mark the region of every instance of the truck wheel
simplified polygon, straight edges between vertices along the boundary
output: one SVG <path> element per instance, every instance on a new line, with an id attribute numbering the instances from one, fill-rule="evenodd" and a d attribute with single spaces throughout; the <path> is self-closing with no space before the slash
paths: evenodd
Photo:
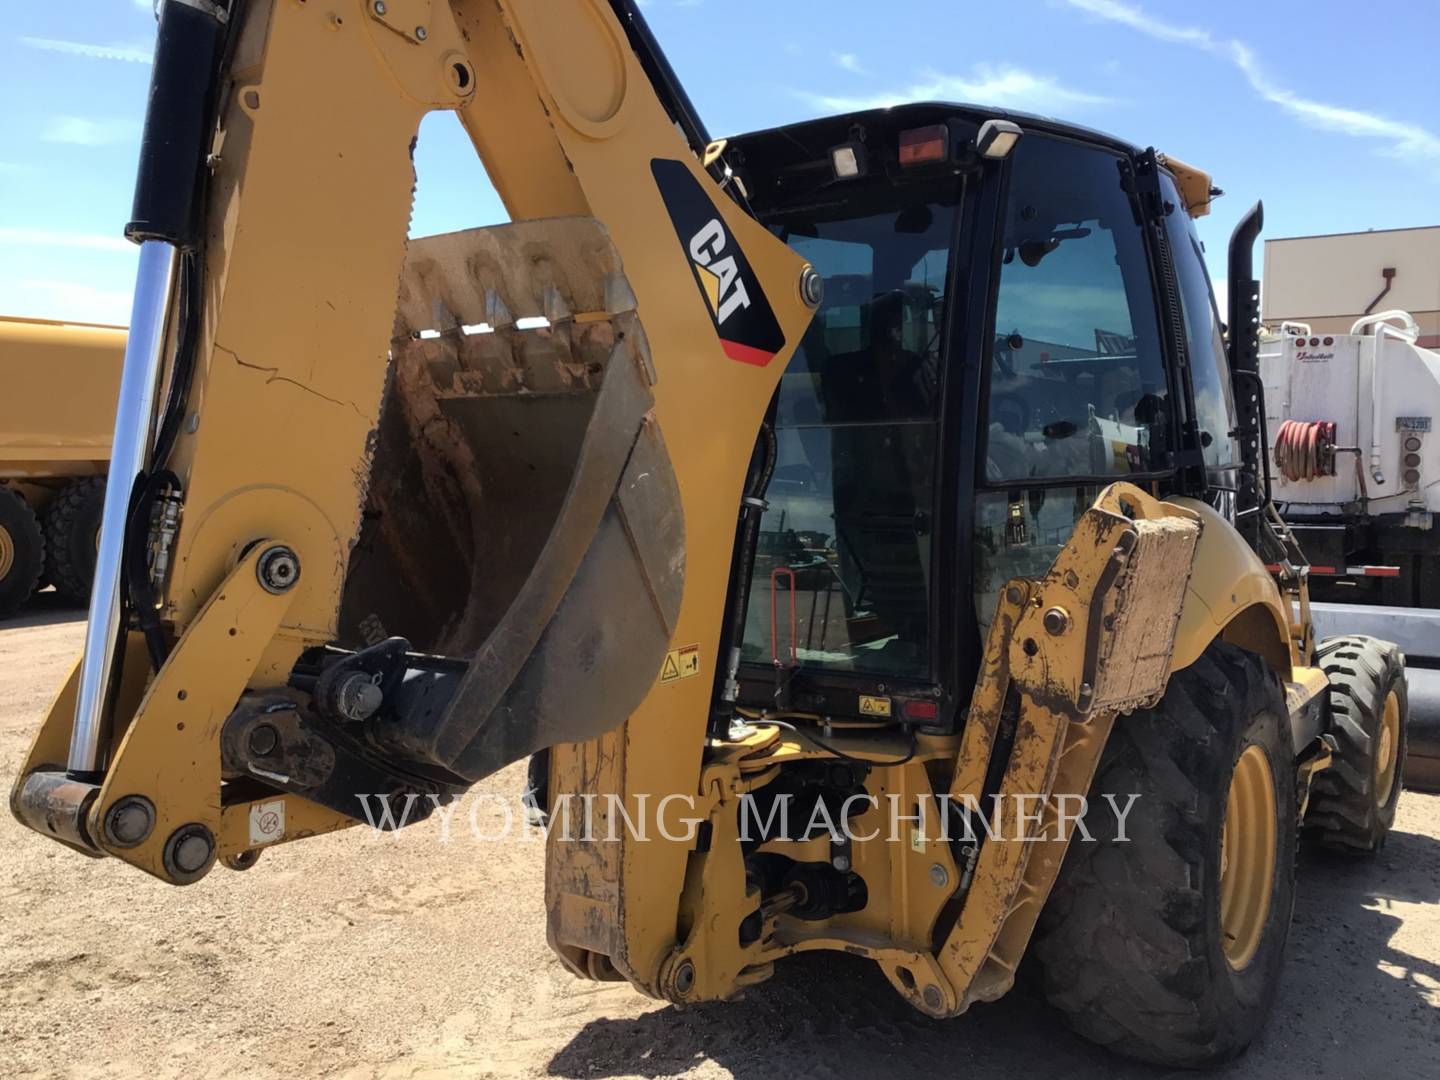
<path id="1" fill-rule="evenodd" d="M 1305 819 L 1306 837 L 1325 847 L 1354 854 L 1372 853 L 1382 847 L 1396 814 L 1405 759 L 1408 705 L 1404 658 L 1397 645 L 1369 637 L 1347 636 L 1324 640 L 1317 650 L 1317 660 L 1330 682 L 1331 732 L 1340 746 L 1330 768 L 1315 777 Z"/>
<path id="2" fill-rule="evenodd" d="M 1171 1067 L 1215 1066 L 1243 1051 L 1261 1030 L 1276 994 L 1293 904 L 1296 837 L 1295 768 L 1284 698 L 1277 676 L 1255 655 L 1217 641 L 1191 666 L 1174 674 L 1159 705 L 1118 719 L 1098 768 L 1084 822 L 1093 842 L 1077 832 L 1042 917 L 1033 949 L 1046 995 L 1080 1034 L 1128 1057 Z M 1123 822 L 1106 797 L 1121 811 L 1133 795 L 1133 811 Z"/>
<path id="3" fill-rule="evenodd" d="M 0 487 L 0 618 L 10 617 L 33 594 L 39 582 L 44 565 L 45 541 L 37 519 L 29 504 L 11 487 Z"/>
<path id="4" fill-rule="evenodd" d="M 88 600 L 94 573 L 99 533 L 105 495 L 105 481 L 102 477 L 73 480 L 54 498 L 45 514 L 45 530 L 48 574 L 57 591 L 68 600 L 82 604 Z"/>

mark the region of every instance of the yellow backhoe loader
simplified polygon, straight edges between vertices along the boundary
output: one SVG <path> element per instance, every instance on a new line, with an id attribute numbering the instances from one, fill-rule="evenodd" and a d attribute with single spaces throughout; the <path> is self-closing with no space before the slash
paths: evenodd
<path id="1" fill-rule="evenodd" d="M 140 263 L 84 657 L 37 735 L 11 796 L 22 822 L 85 854 L 111 856 L 176 885 L 254 864 L 265 848 L 371 820 L 395 827 L 447 807 L 479 778 L 531 755 L 535 810 L 548 816 L 546 896 L 550 945 L 574 973 L 680 1003 L 732 998 L 794 953 L 828 948 L 871 958 L 916 1010 L 946 1018 L 1007 992 L 1028 952 L 1054 1002 L 1083 1033 L 1131 1056 L 1186 1066 L 1224 1061 L 1253 1040 L 1275 995 L 1291 908 L 1297 831 L 1365 851 L 1382 844 L 1398 798 L 1406 710 L 1403 658 L 1385 643 L 1351 638 L 1318 654 L 1310 632 L 1304 563 L 1268 499 L 1251 253 L 1261 211 L 1248 214 L 1232 242 L 1228 351 L 1191 224 L 1216 194 L 1207 175 L 1174 159 L 1055 121 L 949 104 L 909 104 L 712 141 L 631 0 L 169 0 L 163 7 L 132 223 Z M 513 222 L 407 243 L 414 141 L 422 116 L 455 110 Z M 1329 768 L 1356 781 L 1308 808 L 1312 779 Z"/>

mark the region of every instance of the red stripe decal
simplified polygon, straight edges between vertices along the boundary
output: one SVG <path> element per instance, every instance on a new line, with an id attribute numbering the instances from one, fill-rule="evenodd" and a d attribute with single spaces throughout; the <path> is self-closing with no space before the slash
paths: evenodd
<path id="1" fill-rule="evenodd" d="M 742 363 L 763 367 L 768 364 L 775 354 L 770 352 L 721 338 L 720 342 L 725 353 L 732 359 Z"/>

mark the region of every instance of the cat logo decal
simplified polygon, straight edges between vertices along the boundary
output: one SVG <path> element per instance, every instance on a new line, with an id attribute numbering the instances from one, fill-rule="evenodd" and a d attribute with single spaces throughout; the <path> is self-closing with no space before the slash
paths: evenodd
<path id="1" fill-rule="evenodd" d="M 743 251 L 717 209 L 686 164 L 676 160 L 654 159 L 651 163 L 652 172 L 716 331 L 723 350 L 732 360 L 764 367 L 784 345 L 784 335 Z"/>

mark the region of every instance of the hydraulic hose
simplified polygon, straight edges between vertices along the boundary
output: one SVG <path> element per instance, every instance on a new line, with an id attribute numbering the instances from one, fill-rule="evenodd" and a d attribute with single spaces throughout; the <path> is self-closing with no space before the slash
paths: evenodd
<path id="1" fill-rule="evenodd" d="M 1336 424 L 1330 421 L 1306 421 L 1286 420 L 1279 429 L 1274 449 L 1274 458 L 1276 466 L 1287 481 L 1293 482 L 1313 480 L 1323 476 L 1335 476 Z"/>
<path id="2" fill-rule="evenodd" d="M 243 0 L 233 0 L 227 7 L 204 0 L 179 0 L 162 12 L 151 91 L 132 215 L 125 233 L 133 239 L 162 240 L 178 248 L 177 290 L 178 332 L 168 383 L 147 471 L 139 473 L 130 501 L 123 556 L 126 601 L 144 637 L 154 670 L 159 671 L 171 648 L 159 619 L 156 587 L 151 578 L 147 540 L 155 507 L 163 497 L 181 498 L 182 484 L 168 466 L 182 423 L 200 347 L 206 239 L 202 218 L 210 175 L 205 160 L 216 119 L 222 73 L 228 69 L 237 36 L 226 31 L 243 13 Z"/>
<path id="3" fill-rule="evenodd" d="M 767 506 L 764 497 L 777 464 L 779 444 L 773 427 L 773 406 L 762 425 L 752 459 L 750 478 L 742 502 L 732 580 L 730 584 L 728 623 L 722 636 L 722 649 L 724 677 L 719 694 L 722 704 L 715 717 L 717 723 L 728 723 L 730 707 L 738 697 L 737 677 L 750 593 L 750 577 L 762 518 Z"/>

